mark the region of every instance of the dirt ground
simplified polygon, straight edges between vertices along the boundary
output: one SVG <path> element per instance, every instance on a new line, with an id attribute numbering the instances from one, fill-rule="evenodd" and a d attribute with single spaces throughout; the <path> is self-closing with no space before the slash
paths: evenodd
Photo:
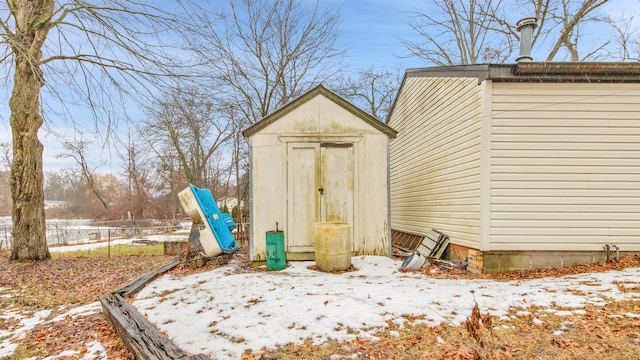
<path id="1" fill-rule="evenodd" d="M 626 314 L 640 314 L 640 289 L 632 288 L 638 295 L 637 301 L 612 302 L 604 307 L 585 308 L 582 314 L 569 317 L 549 317 L 544 326 L 536 324 L 531 315 L 514 315 L 508 320 L 500 320 L 483 313 L 488 309 L 476 309 L 462 326 L 441 325 L 435 328 L 412 322 L 401 328 L 392 323 L 380 332 L 378 341 L 355 340 L 344 342 L 330 341 L 321 345 L 314 345 L 309 341 L 299 345 L 290 345 L 273 349 L 253 349 L 242 355 L 244 359 L 475 359 L 640 359 L 640 318 Z M 105 258 L 82 257 L 57 259 L 36 263 L 19 263 L 7 261 L 8 255 L 0 252 L 0 284 L 1 292 L 11 296 L 0 296 L 0 307 L 27 315 L 46 309 L 53 310 L 48 319 L 65 312 L 65 306 L 79 306 L 95 302 L 100 294 L 113 291 L 129 281 L 172 260 L 165 256 L 132 256 Z M 39 323 L 20 342 L 15 358 L 42 358 L 68 350 L 76 350 L 75 354 L 61 359 L 78 359 L 88 355 L 87 343 L 96 339 L 101 343 L 110 359 L 133 359 L 102 314 L 94 313 L 87 315 L 69 316 L 60 321 Z M 429 268 L 421 270 L 429 276 L 456 278 L 490 278 L 500 280 L 521 280 L 586 272 L 596 272 L 640 266 L 640 258 L 634 257 L 611 263 L 584 265 L 558 269 L 547 269 L 498 275 L 474 275 L 461 271 L 433 271 Z M 210 270 L 225 263 L 217 261 L 195 270 L 183 265 L 171 272 L 178 276 Z M 0 329 L 10 330 L 17 326 L 16 321 L 0 317 Z M 247 271 L 251 271 L 246 251 L 234 255 Z M 561 336 L 553 336 L 553 329 L 564 326 L 570 328 Z"/>

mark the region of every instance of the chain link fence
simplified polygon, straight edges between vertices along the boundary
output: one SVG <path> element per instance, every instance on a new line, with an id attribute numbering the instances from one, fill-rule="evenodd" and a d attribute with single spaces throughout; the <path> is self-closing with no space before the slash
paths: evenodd
<path id="1" fill-rule="evenodd" d="M 187 219 L 178 221 L 174 220 L 149 219 L 137 220 L 95 221 L 84 219 L 74 220 L 48 219 L 46 223 L 46 238 L 49 246 L 56 246 L 77 245 L 121 239 L 130 239 L 152 235 L 169 234 L 177 232 L 184 232 L 186 238 L 191 227 L 191 220 Z M 11 249 L 12 227 L 11 217 L 0 217 L 0 249 Z M 248 246 L 249 240 L 249 228 L 248 223 L 239 224 L 233 234 L 239 246 Z"/>

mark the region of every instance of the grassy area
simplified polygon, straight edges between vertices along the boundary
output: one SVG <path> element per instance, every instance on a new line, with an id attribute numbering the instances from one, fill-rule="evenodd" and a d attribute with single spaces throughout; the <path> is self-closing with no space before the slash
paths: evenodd
<path id="1" fill-rule="evenodd" d="M 94 257 L 125 256 L 142 256 L 163 255 L 164 250 L 162 242 L 150 245 L 130 245 L 126 244 L 112 245 L 111 247 L 105 246 L 93 249 L 71 251 L 67 252 L 53 252 L 51 257 L 55 259 L 60 258 Z"/>
<path id="2" fill-rule="evenodd" d="M 53 254 L 52 260 L 39 262 L 10 262 L 7 257 L 0 257 L 0 287 L 11 292 L 12 297 L 0 297 L 0 308 L 19 308 L 30 311 L 49 309 L 53 310 L 62 305 L 79 305 L 95 301 L 99 295 L 111 291 L 144 273 L 167 263 L 173 258 L 163 255 L 162 244 L 145 246 L 120 245 L 112 249 L 111 256 L 107 257 L 107 249 L 95 249 L 90 251 Z"/>

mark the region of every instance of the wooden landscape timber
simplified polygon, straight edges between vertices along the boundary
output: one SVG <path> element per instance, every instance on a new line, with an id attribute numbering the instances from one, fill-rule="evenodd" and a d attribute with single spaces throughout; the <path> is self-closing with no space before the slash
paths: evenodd
<path id="1" fill-rule="evenodd" d="M 179 359 L 209 359 L 209 357 L 203 354 L 193 355 L 189 355 L 167 338 L 158 332 L 150 322 L 143 316 L 118 293 L 101 295 L 100 301 L 107 319 L 120 337 L 127 348 L 137 359 L 150 360 L 156 359 L 160 360 Z"/>
<path id="2" fill-rule="evenodd" d="M 170 262 L 160 267 L 153 271 L 147 273 L 131 281 L 125 285 L 114 292 L 114 294 L 120 294 L 124 298 L 131 296 L 138 292 L 157 277 L 172 269 L 182 263 L 182 261 L 179 257 Z"/>
<path id="3" fill-rule="evenodd" d="M 205 354 L 189 355 L 158 331 L 137 309 L 127 302 L 126 298 L 132 296 L 157 277 L 176 267 L 182 263 L 182 255 L 172 261 L 131 281 L 111 294 L 105 294 L 99 297 L 105 316 L 127 348 L 137 359 L 148 360 L 167 360 L 171 359 L 198 360 L 210 359 Z M 200 246 L 190 250 L 187 257 L 194 257 L 199 252 Z"/>

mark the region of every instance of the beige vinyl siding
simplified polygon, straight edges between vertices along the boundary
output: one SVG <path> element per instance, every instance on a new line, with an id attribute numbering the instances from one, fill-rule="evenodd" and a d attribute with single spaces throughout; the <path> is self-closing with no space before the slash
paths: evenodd
<path id="1" fill-rule="evenodd" d="M 617 244 L 625 251 L 640 251 L 640 137 L 640 84 L 568 83 L 493 83 L 491 108 L 490 241 L 490 250 L 601 250 L 605 243 Z"/>
<path id="2" fill-rule="evenodd" d="M 397 100 L 389 125 L 398 131 L 398 137 L 390 144 L 391 174 L 391 223 L 393 229 L 424 235 L 432 227 L 447 233 L 456 244 L 478 247 L 480 240 L 480 115 L 480 96 L 477 78 L 431 78 L 407 77 Z"/>

